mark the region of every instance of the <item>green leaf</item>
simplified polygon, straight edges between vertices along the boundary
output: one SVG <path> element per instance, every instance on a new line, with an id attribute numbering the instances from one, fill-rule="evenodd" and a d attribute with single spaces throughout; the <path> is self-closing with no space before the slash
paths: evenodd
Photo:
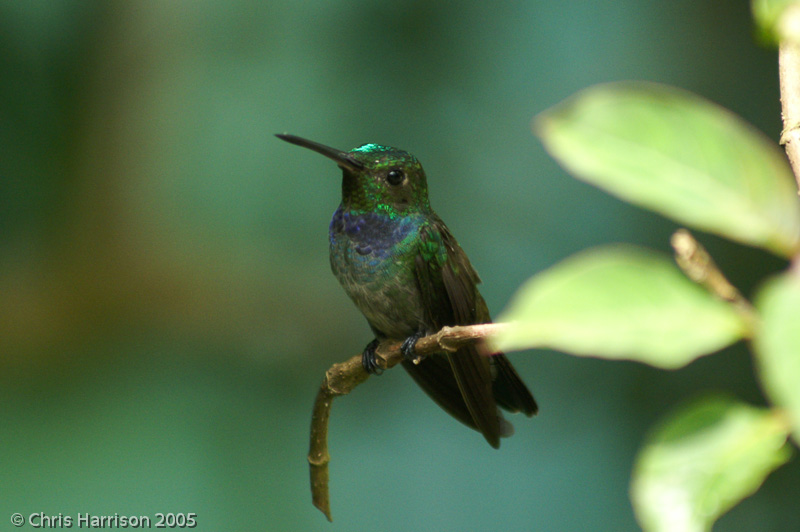
<path id="1" fill-rule="evenodd" d="M 745 243 L 762 247 L 789 257 L 800 247 L 800 208 L 792 175 L 784 156 L 775 144 L 733 114 L 707 101 L 682 90 L 652 83 L 624 82 L 596 86 L 581 92 L 540 115 L 535 122 L 535 130 L 551 155 L 576 176 L 630 202 L 661 213 L 683 223 Z"/>
<path id="2" fill-rule="evenodd" d="M 636 460 L 631 483 L 631 496 L 638 522 L 646 532 L 697 532 L 710 530 L 714 521 L 740 501 L 755 492 L 769 474 L 789 459 L 792 449 L 786 444 L 787 430 L 781 417 L 772 412 L 717 396 L 697 401 L 673 414 L 647 439 Z"/>
<path id="3" fill-rule="evenodd" d="M 792 39 L 796 42 L 798 41 L 797 29 L 781 25 L 781 19 L 788 7 L 800 5 L 797 0 L 751 0 L 751 7 L 756 24 L 761 38 L 766 42 L 770 42 L 776 44 L 781 40 Z"/>
<path id="4" fill-rule="evenodd" d="M 583 252 L 535 276 L 524 284 L 498 320 L 510 325 L 492 340 L 492 347 L 502 351 L 530 348 L 552 348 L 578 355 L 635 360 L 664 368 L 678 368 L 703 355 L 718 350 L 742 337 L 747 331 L 746 324 L 732 306 L 715 298 L 703 289 L 690 281 L 664 256 L 634 246 L 611 246 Z"/>
<path id="5" fill-rule="evenodd" d="M 760 292 L 756 300 L 756 307 L 761 317 L 761 324 L 753 340 L 760 377 L 766 394 L 774 404 L 786 410 L 791 421 L 795 441 L 800 442 L 800 278 L 796 271 L 791 271 L 769 281 Z"/>

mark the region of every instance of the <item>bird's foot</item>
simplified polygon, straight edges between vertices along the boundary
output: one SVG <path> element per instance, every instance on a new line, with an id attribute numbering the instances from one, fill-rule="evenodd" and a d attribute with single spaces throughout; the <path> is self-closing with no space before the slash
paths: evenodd
<path id="1" fill-rule="evenodd" d="M 366 346 L 362 353 L 362 366 L 367 373 L 371 375 L 381 375 L 384 370 L 378 364 L 376 357 L 376 350 L 379 344 L 379 340 L 376 338 Z"/>
<path id="2" fill-rule="evenodd" d="M 415 349 L 416 344 L 419 339 L 425 336 L 425 332 L 419 331 L 406 339 L 401 346 L 401 352 L 405 360 L 407 360 L 415 364 L 419 364 L 423 357 L 417 355 Z"/>

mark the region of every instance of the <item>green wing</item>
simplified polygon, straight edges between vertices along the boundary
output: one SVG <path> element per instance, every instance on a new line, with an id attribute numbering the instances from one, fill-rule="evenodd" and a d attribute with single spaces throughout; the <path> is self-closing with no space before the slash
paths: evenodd
<path id="1" fill-rule="evenodd" d="M 520 411 L 532 416 L 537 411 L 536 402 L 503 354 L 490 357 L 481 356 L 473 345 L 451 354 L 428 357 L 416 365 L 405 361 L 404 366 L 421 387 L 443 408 L 459 420 L 482 433 L 488 442 L 495 448 L 499 447 L 499 438 L 513 433 L 513 427 L 504 420 L 497 407 L 499 405 L 513 412 Z M 416 273 L 423 305 L 426 311 L 425 324 L 429 332 L 435 332 L 444 326 L 477 324 L 491 322 L 486 304 L 476 288 L 480 280 L 465 254 L 442 221 L 436 216 L 421 229 L 419 251 L 415 261 Z"/>

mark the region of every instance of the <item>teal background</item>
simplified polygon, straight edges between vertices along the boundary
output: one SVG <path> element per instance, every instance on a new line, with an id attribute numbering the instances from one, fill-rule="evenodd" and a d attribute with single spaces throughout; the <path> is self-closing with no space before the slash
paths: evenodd
<path id="1" fill-rule="evenodd" d="M 340 197 L 340 173 L 330 161 L 273 138 L 274 133 L 291 132 L 343 149 L 372 141 L 413 151 L 427 169 L 432 204 L 454 233 L 484 279 L 483 294 L 496 315 L 526 278 L 577 251 L 606 242 L 631 242 L 666 251 L 676 225 L 573 180 L 549 158 L 529 128 L 533 116 L 577 91 L 598 82 L 639 78 L 673 84 L 719 102 L 777 139 L 781 128 L 775 51 L 756 45 L 747 2 L 690 1 L 384 2 L 355 1 L 229 2 L 0 2 L 0 524 L 6 531 L 11 513 L 147 515 L 196 512 L 199 530 L 382 530 L 620 531 L 637 529 L 627 492 L 634 455 L 649 427 L 677 404 L 710 389 L 726 391 L 754 404 L 764 404 L 746 348 L 739 345 L 670 373 L 631 363 L 582 359 L 545 351 L 511 354 L 538 399 L 542 414 L 531 420 L 514 416 L 517 433 L 497 451 L 441 411 L 399 370 L 371 380 L 334 404 L 330 436 L 333 525 L 311 506 L 306 459 L 311 403 L 329 365 L 358 353 L 371 338 L 368 328 L 328 270 L 327 225 Z M 760 491 L 720 519 L 714 531 L 796 530 L 800 469 L 796 460 L 772 474 Z M 726 273 L 746 293 L 786 264 L 766 254 L 699 233 Z"/>

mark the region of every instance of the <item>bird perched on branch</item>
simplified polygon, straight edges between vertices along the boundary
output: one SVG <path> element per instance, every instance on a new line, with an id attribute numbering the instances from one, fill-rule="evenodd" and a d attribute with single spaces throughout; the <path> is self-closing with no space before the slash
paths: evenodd
<path id="1" fill-rule="evenodd" d="M 368 373 L 380 373 L 375 357 L 375 350 L 382 339 L 402 340 L 403 366 L 428 395 L 453 417 L 481 433 L 492 447 L 499 448 L 500 438 L 513 434 L 513 426 L 505 420 L 498 407 L 532 416 L 539 411 L 535 400 L 504 354 L 482 357 L 473 344 L 455 352 L 418 359 L 414 352 L 415 341 L 446 326 L 486 323 L 491 321 L 487 306 L 477 288 L 480 279 L 463 251 L 444 223 L 430 207 L 425 172 L 416 158 L 409 152 L 376 144 L 365 144 L 346 153 L 294 135 L 276 135 L 283 140 L 315 151 L 333 160 L 343 171 L 342 202 L 334 214 L 329 228 L 331 268 L 346 292 L 366 318 L 376 337 L 363 351 L 362 364 Z"/>

